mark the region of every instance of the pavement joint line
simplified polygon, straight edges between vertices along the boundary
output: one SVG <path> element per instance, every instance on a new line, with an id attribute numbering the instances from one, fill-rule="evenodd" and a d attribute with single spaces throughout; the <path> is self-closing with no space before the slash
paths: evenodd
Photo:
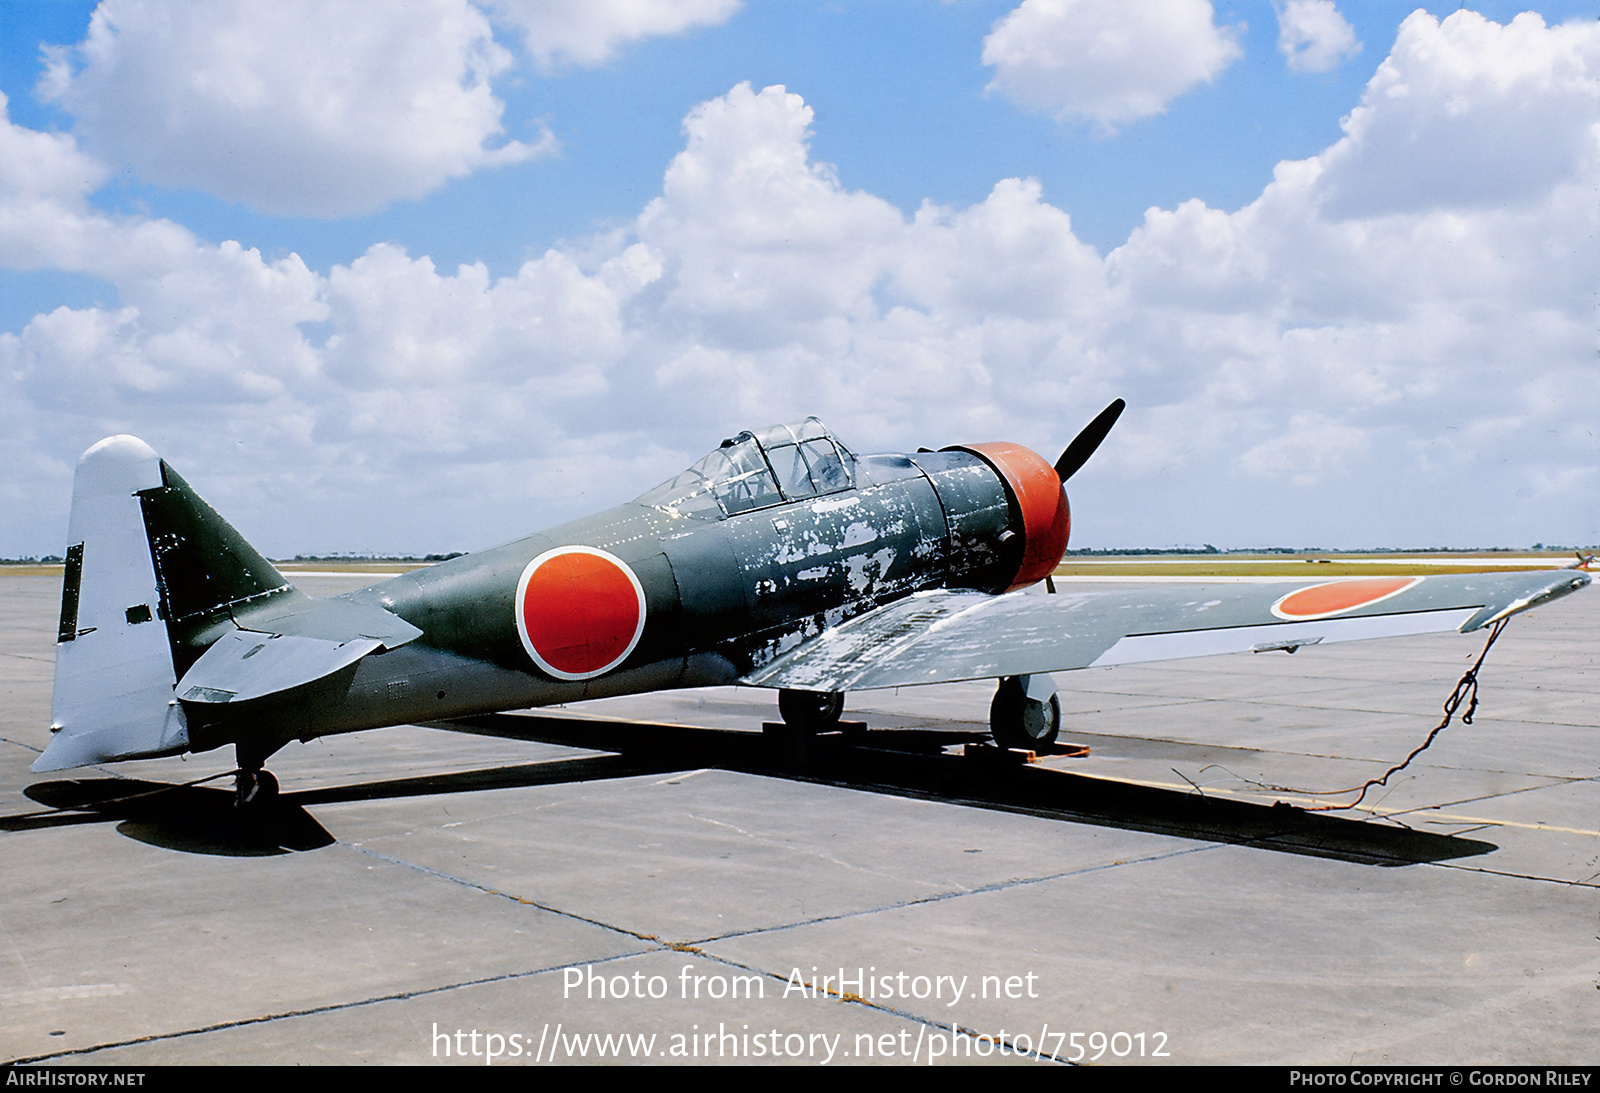
<path id="1" fill-rule="evenodd" d="M 1421 805 L 1405 810 L 1395 810 L 1385 814 L 1391 816 L 1436 812 L 1440 809 L 1494 801 L 1527 793 L 1599 781 L 1594 776 L 1574 777 L 1528 774 L 1524 772 L 1488 772 L 1493 773 L 1510 773 L 1516 776 L 1544 778 L 1550 779 L 1542 784 L 1525 786 L 1493 793 L 1487 793 L 1472 797 L 1465 797 L 1435 805 Z M 1564 827 L 1545 823 L 1534 823 L 1476 817 L 1461 817 L 1451 813 L 1438 812 L 1438 816 L 1451 823 L 1465 822 L 1479 825 L 1517 827 L 1600 837 L 1600 831 Z M 1475 773 L 1486 773 L 1476 768 L 1442 768 Z"/>
<path id="2" fill-rule="evenodd" d="M 853 993 L 846 994 L 831 988 L 824 988 L 822 992 L 846 1004 L 854 1004 L 940 1031 L 950 1025 L 914 1012 L 900 1009 Z M 693 955 L 725 967 L 745 971 L 779 983 L 788 984 L 792 977 L 698 949 Z M 957 1027 L 961 1033 L 975 1039 L 980 1037 L 988 1039 L 998 1046 L 1004 1046 L 1020 1057 L 1026 1057 L 1034 1053 L 1016 1053 L 1013 1039 L 983 1032 L 966 1025 Z M 1049 1053 L 1040 1053 L 1033 1058 L 1067 1065 L 1074 1065 Z M 602 961 L 590 961 L 591 964 L 621 960 L 644 954 L 622 954 Z M 734 934 L 727 937 L 747 936 L 742 934 Z"/>
<path id="3" fill-rule="evenodd" d="M 1121 859 L 1045 875 L 1010 879 L 959 891 L 949 891 L 875 906 L 711 936 L 689 942 L 696 947 L 731 939 L 750 937 L 889 912 L 1059 880 L 1125 866 L 1147 864 L 1236 845 L 1232 843 L 1216 843 L 1178 849 L 1157 854 Z"/>
<path id="4" fill-rule="evenodd" d="M 1237 844 L 1214 844 L 1185 848 L 1137 858 L 1122 859 L 1036 877 L 1015 878 L 958 891 L 951 891 L 844 912 L 675 943 L 662 941 L 659 936 L 645 934 L 515 895 L 429 867 L 407 861 L 353 844 L 338 842 L 340 846 L 361 854 L 493 896 L 660 946 L 663 950 L 685 951 L 681 946 L 698 947 L 723 940 L 752 936 L 903 909 L 970 896 L 985 894 L 1092 873 L 1123 866 L 1151 863 Z"/>
<path id="5" fill-rule="evenodd" d="M 1585 827 L 1561 827 L 1556 824 L 1535 824 L 1515 819 L 1489 819 L 1484 816 L 1460 816 L 1436 810 L 1444 805 L 1413 805 L 1409 808 L 1385 808 L 1380 805 L 1362 805 L 1345 811 L 1355 811 L 1381 819 L 1430 813 L 1448 823 L 1496 827 L 1522 827 L 1531 831 L 1556 831 L 1571 835 L 1594 835 L 1600 840 L 1600 831 L 1590 831 Z M 1261 790 L 1240 792 L 1235 789 L 1205 789 L 1200 796 L 1208 794 L 1251 802 L 1259 797 L 1272 797 L 1283 802 L 1301 802 L 1310 805 L 1330 805 L 1335 802 L 1328 797 L 1302 792 Z M 1596 778 L 1565 778 L 1559 775 L 1525 775 L 1529 778 L 1550 778 L 1541 786 L 1523 786 L 1496 794 L 1486 794 L 1481 797 L 1464 797 L 1460 803 L 1496 800 L 1518 794 L 1600 780 Z M 1195 783 L 1168 783 L 1145 778 L 1117 778 L 1081 773 L 1077 778 L 1089 778 L 1106 783 L 1120 783 L 1136 786 L 1194 792 Z M 1460 770 L 1476 770 L 1469 767 Z"/>
<path id="6" fill-rule="evenodd" d="M 1258 701 L 1254 700 L 1220 700 L 1216 701 L 1233 701 L 1251 705 L 1264 705 L 1275 709 L 1306 710 L 1335 713 L 1364 714 L 1387 717 L 1406 717 L 1423 716 L 1412 710 L 1371 710 L 1337 705 L 1321 706 L 1306 703 Z M 1595 730 L 1598 726 L 1593 723 L 1532 719 L 1527 717 L 1478 713 L 1473 723 L 1475 727 L 1494 725 L 1509 727 L 1531 725 L 1536 726 Z"/>
<path id="7" fill-rule="evenodd" d="M 606 964 L 663 952 L 692 953 L 683 946 L 665 942 L 651 935 L 640 935 L 500 892 L 438 871 L 347 844 L 340 844 L 358 852 L 475 889 L 654 943 L 656 948 L 546 966 L 354 1000 L 290 1010 L 81 1047 L 63 1051 L 5 1060 L 7 1065 L 35 1063 L 135 1045 L 191 1037 L 219 1031 L 418 998 L 476 986 L 527 978 L 573 967 Z M 830 990 L 843 1002 L 851 1002 L 935 1029 L 946 1027 L 939 1021 L 860 997 L 843 997 Z M 701 942 L 693 942 L 692 956 L 787 983 L 790 977 L 697 949 Z M 1045 877 L 991 885 L 961 893 L 951 893 L 876 909 L 885 910 L 1053 879 Z M 1142 859 L 1115 862 L 1058 875 L 1065 876 L 1196 852 L 1210 847 L 1200 847 Z M 967 1036 L 990 1038 L 997 1045 L 1014 1046 L 1011 1041 L 962 1025 L 959 1030 Z M 783 928 L 772 929 L 721 935 L 718 939 L 743 937 Z M 1038 1053 L 1033 1058 L 1066 1064 L 1050 1053 Z M 825 918 L 792 924 L 801 925 L 830 920 Z M 869 909 L 855 914 L 875 913 Z"/>
<path id="8" fill-rule="evenodd" d="M 1468 774 L 1504 775 L 1512 777 L 1524 777 L 1544 780 L 1545 785 L 1522 787 L 1518 789 L 1484 794 L 1474 798 L 1462 798 L 1462 800 L 1472 800 L 1558 785 L 1600 780 L 1595 775 L 1576 775 L 1556 774 L 1502 767 L 1476 766 L 1470 764 L 1437 762 L 1429 765 L 1426 769 Z"/>
<path id="9" fill-rule="evenodd" d="M 830 988 L 823 988 L 823 993 L 838 999 L 841 1003 L 854 1004 L 937 1030 L 949 1027 L 954 1022 L 944 1023 L 909 1010 L 903 1010 L 851 992 L 846 993 Z M 1061 1059 L 1051 1053 L 1016 1053 L 1014 1039 L 983 1032 L 966 1025 L 959 1025 L 958 1031 L 971 1038 L 987 1038 L 997 1046 L 1003 1045 L 1019 1057 L 1025 1058 L 1031 1055 L 1037 1061 L 1048 1061 L 1066 1065 L 1077 1065 L 1068 1060 Z M 701 950 L 696 955 L 723 966 L 753 973 L 777 982 L 789 984 L 791 977 Z M 730 938 L 749 936 L 748 932 L 723 936 Z M 627 959 L 625 955 L 608 959 L 613 960 Z"/>
<path id="10" fill-rule="evenodd" d="M 701 950 L 702 941 L 674 944 L 499 891 L 432 868 L 411 863 L 352 844 L 340 843 L 346 849 L 453 883 L 654 944 L 653 949 L 555 965 L 360 999 L 292 1010 L 77 1048 L 70 1050 L 7 1060 L 11 1064 L 28 1064 L 141 1044 L 182 1038 L 231 1029 L 433 995 L 474 986 L 526 978 L 578 966 L 605 964 L 660 952 L 680 952 L 787 983 L 790 977 Z M 961 892 L 952 892 L 845 914 L 825 917 L 765 929 L 721 935 L 712 940 L 724 940 L 917 905 L 1094 872 L 1122 865 L 1145 863 L 1194 853 L 1213 848 L 1197 847 L 1136 859 L 1121 860 L 1048 876 L 1000 882 Z M 934 1029 L 945 1027 L 936 1020 L 859 997 L 839 997 L 842 1002 L 851 1002 Z M 1013 1042 L 963 1025 L 959 1031 L 971 1037 L 986 1037 L 998 1045 L 1014 1048 Z M 1034 1053 L 1035 1060 L 1066 1063 L 1050 1053 Z"/>
<path id="11" fill-rule="evenodd" d="M 471 987 L 526 978 L 585 964 L 606 963 L 642 954 L 621 954 L 584 961 L 570 961 L 546 967 L 513 972 L 358 999 L 235 1019 L 197 1027 L 147 1035 L 55 1052 L 4 1060 L 4 1065 L 30 1064 L 136 1045 L 179 1039 L 254 1025 L 360 1008 L 389 1002 L 409 1000 Z"/>
<path id="12" fill-rule="evenodd" d="M 635 939 L 671 947 L 659 938 L 558 908 L 538 901 L 517 896 L 462 877 L 378 852 L 356 844 L 337 841 L 338 845 L 356 853 L 392 864 L 486 894 Z"/>
<path id="13" fill-rule="evenodd" d="M 1247 747 L 1233 744 L 1200 742 L 1167 736 L 1136 735 L 1127 733 L 1115 735 L 1084 730 L 1071 730 L 1063 724 L 1063 735 L 1092 737 L 1110 742 L 1127 741 L 1149 744 L 1161 744 L 1214 752 L 1234 752 L 1251 755 L 1282 756 L 1341 762 L 1378 764 L 1391 761 L 1392 756 L 1378 757 L 1350 756 L 1277 747 L 1255 746 Z M 1484 768 L 1436 763 L 1430 763 L 1429 768 L 1477 772 Z M 1533 772 L 1509 772 L 1535 777 L 1566 778 L 1570 776 L 1538 774 Z M 1112 744 L 1101 744 L 1101 751 L 1109 749 Z M 1573 728 L 1594 728 L 1594 726 L 1572 725 Z M 1509 773 L 1489 769 L 1488 773 Z"/>
<path id="14" fill-rule="evenodd" d="M 1443 861 L 1421 863 L 1465 871 L 1516 879 L 1555 884 L 1565 887 L 1582 887 L 1600 890 L 1600 874 L 1579 880 L 1566 880 L 1559 878 L 1497 870 L 1476 866 L 1469 866 Z"/>
<path id="15" fill-rule="evenodd" d="M 1504 827 L 1555 832 L 1600 838 L 1600 830 L 1579 829 L 1541 823 L 1534 823 L 1456 815 L 1452 813 L 1437 812 L 1429 819 L 1437 819 L 1445 822 L 1471 824 L 1481 827 Z M 1362 806 L 1347 811 L 1364 813 L 1379 819 L 1432 812 L 1440 806 L 1422 805 L 1401 809 L 1386 809 L 1380 806 Z M 1125 778 L 1105 779 L 1095 775 L 1085 774 L 1079 776 L 1167 790 L 1194 790 L 1192 784 Z M 1540 786 L 1532 786 L 1471 800 L 1490 800 L 1518 793 L 1597 780 L 1593 778 L 1571 778 Z M 1283 801 L 1299 801 L 1307 804 L 1320 805 L 1334 803 L 1328 799 L 1306 794 L 1270 794 Z M 1261 791 L 1245 792 L 1222 789 L 1209 789 L 1206 793 L 1246 801 L 1261 795 Z"/>
<path id="16" fill-rule="evenodd" d="M 1452 824 L 1457 823 L 1474 825 L 1478 829 L 1489 827 L 1544 831 L 1600 838 L 1600 831 L 1574 828 L 1542 823 L 1535 823 L 1457 815 L 1453 813 L 1439 812 L 1429 818 Z M 1415 815 L 1432 811 L 1432 805 L 1408 809 L 1384 809 L 1376 806 L 1371 812 L 1375 817 L 1385 819 L 1397 816 Z M 1550 787 L 1529 787 L 1539 789 Z"/>
<path id="17" fill-rule="evenodd" d="M 529 977 L 577 966 L 580 962 L 568 962 L 559 965 L 358 1000 L 267 1014 L 188 1029 L 153 1034 L 51 1053 L 7 1059 L 3 1065 L 27 1065 L 125 1047 L 203 1035 L 208 1033 L 365 1007 L 395 1001 L 404 1001 L 468 987 Z M 841 1002 L 851 1002 L 937 1030 L 945 1027 L 937 1021 L 858 997 L 841 998 Z M 958 1031 L 973 1038 L 983 1037 L 1011 1049 L 1020 1058 L 1031 1056 L 1037 1061 L 1047 1061 L 1064 1065 L 1074 1065 L 1049 1053 L 1018 1053 L 1012 1040 L 981 1032 L 962 1024 Z M 787 977 L 707 954 L 696 954 L 729 967 L 742 968 L 786 983 Z M 606 963 L 644 954 L 620 954 L 616 956 L 583 962 L 587 964 Z"/>
<path id="18" fill-rule="evenodd" d="M 997 1046 L 1003 1045 L 1019 1058 L 1033 1057 L 1037 1061 L 1048 1061 L 1066 1065 L 1078 1065 L 1059 1058 L 1052 1053 L 1016 1052 L 1014 1039 L 983 1032 L 966 1025 L 955 1026 L 953 1021 L 946 1024 L 909 1010 L 903 1010 L 851 992 L 847 993 L 830 988 L 823 988 L 822 992 L 846 1004 L 854 1004 L 937 1030 L 954 1026 L 960 1033 L 974 1039 L 981 1038 L 989 1039 Z M 790 977 L 710 954 L 701 954 L 710 959 L 730 967 L 746 970 L 786 984 L 790 982 Z"/>

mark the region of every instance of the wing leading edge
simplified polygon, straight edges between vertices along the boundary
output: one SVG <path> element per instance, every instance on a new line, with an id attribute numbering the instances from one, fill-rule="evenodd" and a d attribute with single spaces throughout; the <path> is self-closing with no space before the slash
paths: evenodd
<path id="1" fill-rule="evenodd" d="M 1570 569 L 1509 574 L 1473 574 L 1408 578 L 1360 578 L 1309 585 L 1304 582 L 1075 588 L 1064 578 L 1056 595 L 939 590 L 919 593 L 842 624 L 745 677 L 741 682 L 758 686 L 822 691 L 848 691 L 1010 676 L 1236 652 L 1297 648 L 1302 645 L 1448 631 L 1467 632 L 1580 589 L 1591 581 L 1587 574 Z"/>

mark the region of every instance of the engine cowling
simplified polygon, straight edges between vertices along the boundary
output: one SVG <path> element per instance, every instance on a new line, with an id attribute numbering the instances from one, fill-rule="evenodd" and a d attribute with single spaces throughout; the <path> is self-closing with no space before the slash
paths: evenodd
<path id="1" fill-rule="evenodd" d="M 1008 529 L 1020 535 L 1023 540 L 1020 559 L 1006 590 L 1027 586 L 1047 577 L 1061 561 L 1070 537 L 1070 509 L 1065 489 L 1053 465 L 1031 450 L 1019 444 L 1007 442 L 990 442 L 953 448 L 975 455 L 996 472 L 1005 487 L 1012 518 Z"/>

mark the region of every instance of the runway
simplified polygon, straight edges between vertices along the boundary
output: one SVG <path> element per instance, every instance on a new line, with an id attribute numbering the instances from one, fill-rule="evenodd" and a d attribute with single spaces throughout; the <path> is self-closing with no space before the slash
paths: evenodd
<path id="1" fill-rule="evenodd" d="M 176 792 L 155 792 L 232 769 L 230 751 L 34 776 L 27 769 L 47 740 L 59 577 L 0 576 L 0 937 L 0 1058 L 65 1064 L 340 1063 L 1015 1063 L 1595 1064 L 1600 1051 L 1600 594 L 1584 592 L 1514 619 L 1487 659 L 1474 723 L 1456 724 L 1356 812 L 1309 815 L 1293 807 L 1380 774 L 1423 740 L 1484 636 L 1429 636 L 1059 674 L 1067 740 L 1089 745 L 1088 757 L 1051 756 L 1026 769 L 961 755 L 986 729 L 990 684 L 851 694 L 845 715 L 868 725 L 863 739 L 765 740 L 760 728 L 775 716 L 771 692 L 731 689 L 640 696 L 483 720 L 451 730 L 410 726 L 289 746 L 268 764 L 283 786 L 282 807 L 253 821 L 234 814 L 227 779 Z M 341 592 L 371 578 L 296 576 L 311 595 Z"/>

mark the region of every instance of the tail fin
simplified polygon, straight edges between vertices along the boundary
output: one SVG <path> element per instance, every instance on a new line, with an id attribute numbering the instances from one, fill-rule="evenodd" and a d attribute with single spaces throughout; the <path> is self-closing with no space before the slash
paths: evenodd
<path id="1" fill-rule="evenodd" d="M 208 631 L 239 605 L 292 589 L 277 570 L 206 504 L 143 441 L 124 435 L 105 439 L 84 453 L 75 474 L 52 703 L 52 741 L 31 769 L 42 772 L 106 761 L 177 754 L 189 747 L 188 726 L 174 694 L 175 683 L 204 650 Z"/>

